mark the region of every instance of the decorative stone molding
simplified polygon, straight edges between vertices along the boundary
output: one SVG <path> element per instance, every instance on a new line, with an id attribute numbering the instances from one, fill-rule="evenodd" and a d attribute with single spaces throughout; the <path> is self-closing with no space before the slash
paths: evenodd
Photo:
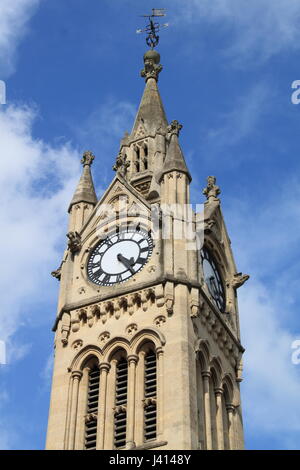
<path id="1" fill-rule="evenodd" d="M 138 327 L 136 323 L 133 323 L 129 325 L 126 328 L 126 333 L 130 335 L 133 335 L 138 329 Z"/>
<path id="2" fill-rule="evenodd" d="M 82 345 L 83 347 L 83 341 L 81 339 L 77 339 L 79 340 L 76 340 L 73 342 L 71 347 L 75 350 L 77 350 L 81 349 Z"/>
<path id="3" fill-rule="evenodd" d="M 61 270 L 63 262 L 62 262 L 59 268 L 58 269 L 51 272 L 51 275 L 55 278 L 60 281 L 61 279 Z"/>
<path id="4" fill-rule="evenodd" d="M 81 245 L 81 238 L 80 234 L 76 231 L 74 232 L 70 232 L 67 234 L 67 238 L 69 239 L 68 245 L 68 249 L 70 250 L 73 255 L 81 250 L 82 243 Z"/>
<path id="5" fill-rule="evenodd" d="M 85 286 L 84 288 L 83 286 L 78 289 L 78 294 L 80 294 L 80 295 L 86 292 Z"/>
<path id="6" fill-rule="evenodd" d="M 208 176 L 207 181 L 207 187 L 203 189 L 203 193 L 206 197 L 208 201 L 208 202 L 219 201 L 219 198 L 217 197 L 221 192 L 220 188 L 215 184 L 216 182 L 216 177 L 212 176 Z"/>
<path id="7" fill-rule="evenodd" d="M 166 317 L 164 315 L 160 315 L 155 318 L 153 323 L 158 327 L 161 327 L 166 321 Z"/>
<path id="8" fill-rule="evenodd" d="M 165 306 L 165 310 L 161 313 L 170 315 L 173 313 L 174 299 L 174 286 L 172 282 L 167 282 L 165 286 L 161 284 L 156 286 L 118 297 L 111 301 L 101 301 L 88 306 L 77 309 L 70 312 L 70 328 L 73 333 L 78 332 L 83 326 L 91 327 L 99 322 L 104 325 L 112 318 L 117 320 L 126 314 L 130 317 L 141 310 L 146 311 L 153 306 L 159 309 Z M 195 300 L 195 307 L 198 301 Z"/>
<path id="9" fill-rule="evenodd" d="M 102 332 L 99 336 L 99 341 L 103 344 L 104 344 L 109 340 L 111 335 L 110 334 L 108 331 L 106 331 Z"/>

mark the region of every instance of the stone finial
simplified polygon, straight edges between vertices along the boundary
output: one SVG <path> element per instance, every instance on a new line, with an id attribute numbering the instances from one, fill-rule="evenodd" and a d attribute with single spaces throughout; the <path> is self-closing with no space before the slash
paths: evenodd
<path id="1" fill-rule="evenodd" d="M 81 160 L 81 162 L 83 165 L 84 166 L 86 165 L 91 166 L 92 163 L 95 157 L 93 153 L 90 151 L 85 151 Z"/>
<path id="2" fill-rule="evenodd" d="M 141 72 L 141 76 L 145 78 L 146 83 L 149 78 L 153 78 L 157 81 L 158 81 L 158 77 L 163 67 L 162 66 L 159 62 L 160 62 L 160 55 L 157 51 L 153 50 L 148 50 L 144 55 L 144 68 Z"/>
<path id="3" fill-rule="evenodd" d="M 120 174 L 123 178 L 125 178 L 127 171 L 128 167 L 130 166 L 130 162 L 126 160 L 128 159 L 127 158 L 126 154 L 122 154 L 121 151 L 117 156 L 115 165 L 113 166 L 113 170 Z"/>
<path id="4" fill-rule="evenodd" d="M 173 120 L 167 128 L 167 131 L 169 135 L 177 134 L 176 135 L 178 136 L 183 126 L 176 120 Z"/>
<path id="5" fill-rule="evenodd" d="M 219 201 L 218 197 L 217 197 L 221 192 L 220 188 L 215 184 L 216 182 L 216 177 L 212 176 L 208 176 L 207 181 L 207 187 L 203 189 L 203 193 L 209 201 Z"/>

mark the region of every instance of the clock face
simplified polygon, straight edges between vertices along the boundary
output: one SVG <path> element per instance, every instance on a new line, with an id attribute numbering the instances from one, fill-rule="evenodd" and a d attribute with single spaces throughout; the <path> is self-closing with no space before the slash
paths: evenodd
<path id="1" fill-rule="evenodd" d="M 208 250 L 204 249 L 201 250 L 201 258 L 205 282 L 208 288 L 212 298 L 215 304 L 221 312 L 225 312 L 225 293 L 223 283 L 215 262 Z"/>
<path id="2" fill-rule="evenodd" d="M 138 230 L 130 229 L 126 230 L 125 229 L 111 235 L 99 243 L 92 252 L 89 258 L 87 268 L 88 278 L 97 285 L 108 286 L 123 282 L 127 280 L 142 269 L 146 263 L 152 252 L 153 246 L 153 242 L 151 237 L 147 231 L 143 229 Z"/>

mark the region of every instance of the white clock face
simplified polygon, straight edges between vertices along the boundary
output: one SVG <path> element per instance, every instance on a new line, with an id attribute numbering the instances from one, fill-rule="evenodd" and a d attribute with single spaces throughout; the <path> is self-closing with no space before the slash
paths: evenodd
<path id="1" fill-rule="evenodd" d="M 204 278 L 206 284 L 213 300 L 215 304 L 221 312 L 225 312 L 225 291 L 223 285 L 223 283 L 215 262 L 208 250 L 202 248 L 201 252 L 201 256 Z"/>
<path id="2" fill-rule="evenodd" d="M 124 229 L 107 237 L 98 244 L 90 256 L 87 267 L 87 273 L 90 280 L 99 285 L 107 286 L 126 281 L 142 269 L 152 252 L 153 246 L 153 242 L 151 237 L 148 232 L 142 229 L 137 230 L 131 229 L 126 230 Z"/>

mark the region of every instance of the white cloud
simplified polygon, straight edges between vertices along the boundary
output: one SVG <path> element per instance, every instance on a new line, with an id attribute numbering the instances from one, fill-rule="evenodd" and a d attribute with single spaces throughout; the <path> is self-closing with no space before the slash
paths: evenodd
<path id="1" fill-rule="evenodd" d="M 1 305 L 0 318 L 1 329 L 0 338 L 6 341 L 20 327 L 29 321 L 38 322 L 38 314 L 35 307 L 31 315 L 23 316 L 29 305 L 35 305 L 51 296 L 51 282 L 55 290 L 53 281 L 50 277 L 50 271 L 56 267 L 53 263 L 58 262 L 61 254 L 57 250 L 58 244 L 62 241 L 67 229 L 67 206 L 76 185 L 79 175 L 79 154 L 67 143 L 58 147 L 53 147 L 41 140 L 32 138 L 32 129 L 36 113 L 31 108 L 10 106 L 0 110 L 0 136 L 2 160 L 0 179 L 1 223 L 3 228 L 0 233 L 0 253 L 1 261 L 0 284 Z"/>
<path id="2" fill-rule="evenodd" d="M 28 29 L 28 23 L 40 2 L 40 0 L 1 0 L 0 7 L 0 74 L 2 79 L 6 77 L 14 71 L 16 49 L 20 41 Z"/>
<path id="3" fill-rule="evenodd" d="M 275 54 L 288 49 L 298 50 L 300 46 L 300 31 L 299 27 L 300 15 L 300 4 L 298 0 L 250 0 L 191 0 L 187 2 L 177 1 L 177 7 L 180 12 L 178 19 L 181 23 L 184 19 L 187 23 L 207 22 L 234 34 L 234 42 L 225 52 L 240 61 L 251 58 L 256 61 L 267 59 Z"/>

